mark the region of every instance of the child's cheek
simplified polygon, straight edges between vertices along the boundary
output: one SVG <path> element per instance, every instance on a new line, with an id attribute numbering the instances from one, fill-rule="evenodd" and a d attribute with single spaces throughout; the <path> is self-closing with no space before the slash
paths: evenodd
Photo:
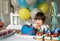
<path id="1" fill-rule="evenodd" d="M 41 25 L 42 25 L 42 21 L 35 21 L 36 24 Z"/>

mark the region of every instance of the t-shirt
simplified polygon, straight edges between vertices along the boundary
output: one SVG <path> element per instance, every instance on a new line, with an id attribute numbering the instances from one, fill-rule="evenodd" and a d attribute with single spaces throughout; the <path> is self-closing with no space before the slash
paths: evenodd
<path id="1" fill-rule="evenodd" d="M 49 27 L 48 25 L 44 25 L 44 24 L 40 26 L 40 30 L 43 31 L 45 28 L 45 31 L 50 28 Z M 31 25 L 34 27 L 37 25 L 35 24 Z"/>

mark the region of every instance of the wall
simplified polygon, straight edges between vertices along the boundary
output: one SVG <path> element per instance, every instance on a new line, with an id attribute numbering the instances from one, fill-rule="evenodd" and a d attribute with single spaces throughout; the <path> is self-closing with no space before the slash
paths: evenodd
<path id="1" fill-rule="evenodd" d="M 10 17 L 9 12 L 10 14 L 9 10 L 10 8 L 8 0 L 0 0 L 0 18 L 2 13 L 2 19 L 6 27 L 8 24 L 10 24 Z"/>
<path id="2" fill-rule="evenodd" d="M 2 0 L 0 0 L 0 16 L 1 18 L 2 10 Z"/>

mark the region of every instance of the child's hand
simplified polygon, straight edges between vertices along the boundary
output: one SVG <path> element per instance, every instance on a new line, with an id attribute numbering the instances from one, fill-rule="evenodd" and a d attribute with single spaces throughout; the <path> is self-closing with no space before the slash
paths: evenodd
<path id="1" fill-rule="evenodd" d="M 39 30 L 41 28 L 39 27 L 41 26 L 37 25 L 34 27 Z"/>

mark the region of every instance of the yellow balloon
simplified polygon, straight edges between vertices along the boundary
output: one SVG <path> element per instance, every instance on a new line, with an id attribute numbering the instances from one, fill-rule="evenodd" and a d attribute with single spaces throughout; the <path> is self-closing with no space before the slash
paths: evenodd
<path id="1" fill-rule="evenodd" d="M 49 11 L 50 7 L 48 4 L 44 3 L 42 4 L 40 4 L 38 8 L 39 8 L 41 12 L 45 13 L 45 14 Z"/>
<path id="2" fill-rule="evenodd" d="M 24 8 L 23 8 L 19 10 L 19 15 L 21 19 L 26 20 L 30 18 L 31 17 L 30 12 L 28 9 Z"/>

